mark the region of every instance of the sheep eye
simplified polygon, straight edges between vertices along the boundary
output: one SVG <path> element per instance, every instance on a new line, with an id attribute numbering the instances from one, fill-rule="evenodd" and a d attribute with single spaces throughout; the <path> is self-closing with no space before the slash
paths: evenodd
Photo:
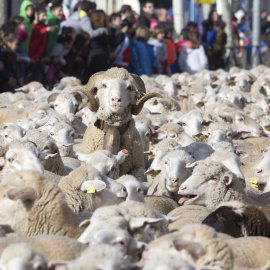
<path id="1" fill-rule="evenodd" d="M 8 135 L 5 135 L 5 138 L 8 138 Z"/>
<path id="2" fill-rule="evenodd" d="M 59 104 L 55 104 L 54 107 L 57 107 L 58 105 Z"/>
<path id="3" fill-rule="evenodd" d="M 141 188 L 137 188 L 137 191 L 140 192 L 142 191 Z"/>
<path id="4" fill-rule="evenodd" d="M 52 136 L 54 136 L 54 133 L 52 132 L 49 134 Z"/>
<path id="5" fill-rule="evenodd" d="M 169 136 L 172 138 L 174 138 L 176 136 L 173 134 Z"/>
<path id="6" fill-rule="evenodd" d="M 157 105 L 158 103 L 156 99 L 153 104 L 153 105 Z"/>
<path id="7" fill-rule="evenodd" d="M 168 163 L 168 161 L 166 161 L 163 163 L 167 165 Z"/>
<path id="8" fill-rule="evenodd" d="M 230 137 L 231 135 L 231 133 L 229 133 L 226 135 Z"/>
<path id="9" fill-rule="evenodd" d="M 102 87 L 106 88 L 108 86 L 106 84 L 102 84 Z"/>
<path id="10" fill-rule="evenodd" d="M 128 86 L 127 88 L 128 90 L 132 90 L 132 86 Z"/>
<path id="11" fill-rule="evenodd" d="M 186 126 L 186 124 L 184 123 L 178 123 L 182 126 Z"/>
<path id="12" fill-rule="evenodd" d="M 15 160 L 12 158 L 8 158 L 8 162 L 12 163 L 11 162 Z"/>
<path id="13" fill-rule="evenodd" d="M 127 192 L 126 188 L 124 186 L 123 191 L 126 192 Z"/>

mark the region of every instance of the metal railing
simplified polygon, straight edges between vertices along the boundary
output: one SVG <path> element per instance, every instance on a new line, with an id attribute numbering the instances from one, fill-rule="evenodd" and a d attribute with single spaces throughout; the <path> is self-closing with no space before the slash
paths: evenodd
<path id="1" fill-rule="evenodd" d="M 235 66 L 245 69 L 251 69 L 253 64 L 252 61 L 254 58 L 254 53 L 258 54 L 259 60 L 259 64 L 263 64 L 269 67 L 270 67 L 270 45 L 268 45 L 268 47 L 267 51 L 263 54 L 260 53 L 260 46 L 242 46 L 226 47 L 227 51 L 225 57 L 225 69 L 228 70 L 232 67 Z M 253 51 L 253 56 L 252 54 Z"/>

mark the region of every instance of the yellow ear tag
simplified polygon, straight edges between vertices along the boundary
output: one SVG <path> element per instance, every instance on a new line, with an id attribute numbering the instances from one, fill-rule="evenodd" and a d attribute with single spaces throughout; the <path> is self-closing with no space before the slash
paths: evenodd
<path id="1" fill-rule="evenodd" d="M 270 127 L 267 127 L 266 130 L 269 131 L 270 131 Z"/>
<path id="2" fill-rule="evenodd" d="M 203 103 L 198 103 L 197 106 L 199 108 L 201 108 L 203 105 Z"/>
<path id="3" fill-rule="evenodd" d="M 87 193 L 95 193 L 96 191 L 96 190 L 93 184 L 91 184 L 87 190 Z"/>
<path id="4" fill-rule="evenodd" d="M 235 86 L 235 84 L 236 83 L 232 82 L 231 81 L 230 86 Z"/>
<path id="5" fill-rule="evenodd" d="M 268 260 L 266 264 L 266 265 L 270 265 L 270 260 Z"/>
<path id="6" fill-rule="evenodd" d="M 153 171 L 152 170 L 152 175 L 155 176 L 159 175 L 160 171 L 155 171 L 157 170 Z"/>
<path id="7" fill-rule="evenodd" d="M 90 224 L 90 220 L 86 220 L 83 225 L 84 226 L 88 226 Z"/>
<path id="8" fill-rule="evenodd" d="M 255 178 L 251 180 L 251 182 L 254 187 L 258 187 L 258 178 Z"/>
<path id="9" fill-rule="evenodd" d="M 88 154 L 85 152 L 80 150 L 79 152 L 83 154 Z"/>
<path id="10" fill-rule="evenodd" d="M 155 154 L 151 153 L 153 154 L 149 155 L 150 160 L 151 159 L 154 159 L 155 158 Z"/>
<path id="11" fill-rule="evenodd" d="M 204 140 L 208 139 L 207 138 L 206 135 L 200 135 L 200 138 Z"/>

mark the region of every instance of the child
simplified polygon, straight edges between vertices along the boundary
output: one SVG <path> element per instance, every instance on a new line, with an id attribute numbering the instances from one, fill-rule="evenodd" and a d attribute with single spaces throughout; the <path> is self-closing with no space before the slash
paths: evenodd
<path id="1" fill-rule="evenodd" d="M 29 0 L 24 0 L 21 5 L 20 10 L 20 16 L 24 18 L 27 26 L 26 29 L 27 35 L 28 33 L 28 38 L 24 41 L 23 45 L 24 53 L 28 55 L 28 52 L 30 40 L 33 28 L 34 14 L 34 4 Z"/>
<path id="2" fill-rule="evenodd" d="M 148 28 L 144 26 L 142 26 L 137 28 L 136 32 L 136 36 L 137 40 L 136 40 L 130 44 L 131 48 L 131 60 L 129 64 L 129 72 L 134 73 L 140 76 L 144 74 L 149 76 L 153 74 L 153 65 L 155 58 L 153 50 L 153 48 L 151 45 L 147 44 L 147 42 L 150 36 L 150 32 Z"/>
<path id="3" fill-rule="evenodd" d="M 166 24 L 164 25 L 165 29 L 165 36 L 167 44 L 167 48 L 168 62 L 170 74 L 173 74 L 177 72 L 177 61 L 176 46 L 172 38 L 173 38 L 173 35 L 174 29 L 172 24 Z"/>
<path id="4" fill-rule="evenodd" d="M 167 50 L 165 38 L 165 34 L 164 27 L 160 26 L 155 26 L 152 30 L 152 35 L 153 39 L 148 43 L 154 46 L 154 52 L 156 59 L 155 67 L 154 68 L 155 74 L 168 74 L 168 63 Z"/>
<path id="5" fill-rule="evenodd" d="M 19 54 L 20 60 L 22 60 L 29 64 L 31 59 L 24 53 L 23 45 L 25 40 L 26 41 L 28 39 L 28 35 L 26 31 L 27 31 L 27 26 L 26 22 L 24 18 L 20 16 L 16 16 L 12 18 L 11 21 L 13 21 L 17 24 L 19 33 L 19 48 L 17 51 L 18 56 Z"/>
<path id="6" fill-rule="evenodd" d="M 16 74 L 14 66 L 17 60 L 16 53 L 17 48 L 18 50 L 19 40 L 18 36 L 14 33 L 5 33 L 7 34 L 2 34 L 0 42 L 0 64 L 1 62 L 0 69 L 0 87 L 1 91 L 14 90 L 12 89 L 16 88 L 17 84 Z"/>
<path id="7" fill-rule="evenodd" d="M 62 4 L 58 3 L 59 4 L 53 4 L 47 11 L 47 18 L 46 25 L 49 26 L 55 26 L 59 27 L 57 28 L 53 31 L 49 33 L 48 33 L 47 37 L 46 52 L 47 56 L 51 56 L 52 51 L 56 43 L 58 38 L 58 34 L 61 20 L 63 13 Z"/>
<path id="8" fill-rule="evenodd" d="M 58 72 L 58 77 L 64 77 L 64 75 L 61 71 L 61 68 L 66 65 L 66 61 L 64 57 L 71 49 L 73 44 L 73 40 L 71 36 L 63 34 L 61 34 L 58 38 L 57 42 L 54 47 L 51 53 L 52 60 L 50 65 L 47 71 L 47 79 L 49 83 L 52 83 L 54 77 L 57 77 L 55 73 Z"/>
<path id="9" fill-rule="evenodd" d="M 29 49 L 29 56 L 35 60 L 39 60 L 42 56 L 46 46 L 47 36 L 47 32 L 52 32 L 58 27 L 56 26 L 50 26 L 46 27 L 45 24 L 47 17 L 46 10 L 42 8 L 38 8 L 35 13 L 35 17 L 34 26 L 30 42 Z"/>

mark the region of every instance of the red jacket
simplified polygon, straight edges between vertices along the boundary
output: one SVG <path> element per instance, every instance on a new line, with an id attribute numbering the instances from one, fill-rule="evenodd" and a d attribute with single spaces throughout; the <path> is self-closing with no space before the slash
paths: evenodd
<path id="1" fill-rule="evenodd" d="M 29 50 L 28 55 L 32 58 L 36 60 L 40 59 L 45 49 L 47 38 L 46 26 L 40 23 L 38 24 L 34 24 L 33 30 L 29 46 Z"/>

